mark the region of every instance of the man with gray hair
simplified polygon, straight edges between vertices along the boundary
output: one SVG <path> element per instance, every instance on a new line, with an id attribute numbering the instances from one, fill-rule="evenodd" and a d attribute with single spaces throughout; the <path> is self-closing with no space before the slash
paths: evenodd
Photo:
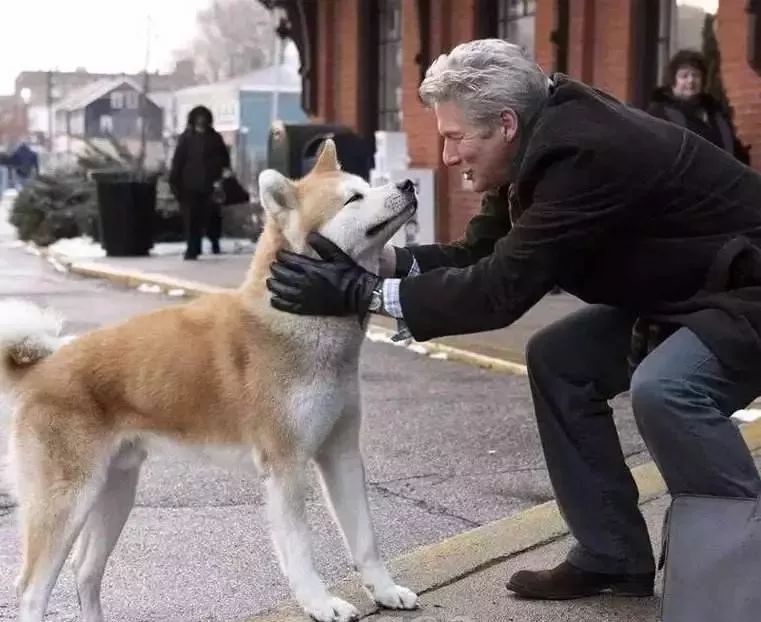
<path id="1" fill-rule="evenodd" d="M 320 258 L 281 251 L 269 282 L 274 307 L 292 313 L 364 316 L 369 311 L 392 315 L 417 340 L 507 327 L 557 285 L 591 304 L 538 332 L 527 345 L 526 360 L 539 431 L 556 500 L 577 542 L 564 562 L 550 570 L 519 572 L 509 579 L 508 589 L 528 598 L 565 599 L 607 593 L 643 597 L 653 593 L 654 562 L 647 528 L 638 507 L 638 490 L 623 457 L 608 401 L 629 388 L 636 423 L 672 494 L 685 493 L 749 498 L 761 494 L 761 483 L 750 453 L 729 416 L 761 394 L 761 175 L 699 136 L 624 105 L 607 94 L 559 74 L 548 77 L 515 47 L 501 40 L 478 40 L 460 45 L 431 64 L 419 93 L 436 114 L 446 166 L 458 166 L 484 196 L 482 210 L 470 223 L 461 242 L 388 249 L 378 275 L 363 270 L 327 239 L 313 233 L 310 242 Z"/>

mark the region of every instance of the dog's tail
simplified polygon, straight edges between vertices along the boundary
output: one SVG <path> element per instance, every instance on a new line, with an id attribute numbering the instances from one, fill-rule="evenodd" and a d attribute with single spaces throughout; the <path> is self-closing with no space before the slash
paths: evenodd
<path id="1" fill-rule="evenodd" d="M 53 311 L 23 300 L 11 299 L 0 301 L 0 391 L 4 392 L 12 389 L 14 384 L 23 376 L 28 369 L 52 353 L 67 340 L 61 336 L 63 319 Z"/>

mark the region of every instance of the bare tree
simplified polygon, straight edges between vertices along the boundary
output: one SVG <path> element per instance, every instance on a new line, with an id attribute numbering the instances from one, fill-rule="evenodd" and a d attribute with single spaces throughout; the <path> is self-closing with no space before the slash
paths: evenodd
<path id="1" fill-rule="evenodd" d="M 272 14 L 257 0 L 212 0 L 209 6 L 197 14 L 198 33 L 188 49 L 176 53 L 177 57 L 192 56 L 196 64 L 197 75 L 207 81 L 211 82 L 241 75 L 270 64 L 273 57 L 275 35 Z"/>

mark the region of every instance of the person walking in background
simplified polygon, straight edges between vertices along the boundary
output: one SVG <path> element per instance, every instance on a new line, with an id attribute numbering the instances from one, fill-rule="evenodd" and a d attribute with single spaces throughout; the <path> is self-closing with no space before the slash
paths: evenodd
<path id="1" fill-rule="evenodd" d="M 186 260 L 195 260 L 202 252 L 202 238 L 204 231 L 211 242 L 213 254 L 220 254 L 221 220 L 221 205 L 214 200 L 215 191 L 220 188 L 222 178 L 231 175 L 229 151 L 221 136 L 213 127 L 213 117 L 211 111 L 202 105 L 192 109 L 188 115 L 186 130 L 180 135 L 173 157 L 170 172 L 170 184 L 173 194 L 180 204 L 184 221 L 187 246 L 184 256 Z"/>
<path id="2" fill-rule="evenodd" d="M 704 90 L 707 72 L 705 57 L 700 52 L 689 50 L 681 50 L 672 57 L 668 67 L 668 85 L 660 87 L 654 91 L 651 102 L 647 110 L 652 115 L 682 126 L 732 154 L 743 163 L 750 164 L 749 149 L 739 141 L 729 115 L 718 100 Z"/>

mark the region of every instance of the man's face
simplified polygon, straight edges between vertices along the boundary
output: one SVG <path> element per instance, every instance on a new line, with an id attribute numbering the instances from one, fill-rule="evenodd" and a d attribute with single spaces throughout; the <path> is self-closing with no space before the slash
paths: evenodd
<path id="1" fill-rule="evenodd" d="M 687 99 L 699 94 L 702 90 L 703 77 L 701 72 L 696 68 L 689 66 L 682 66 L 677 72 L 675 76 L 675 82 L 673 88 L 673 92 L 676 97 Z"/>
<path id="2" fill-rule="evenodd" d="M 439 132 L 444 139 L 444 144 L 442 157 L 445 166 L 461 166 L 463 175 L 472 182 L 474 191 L 481 192 L 498 188 L 510 181 L 512 160 L 517 150 L 517 117 L 510 111 L 506 111 L 501 118 L 497 118 L 493 127 L 476 126 L 468 122 L 457 104 L 453 102 L 442 102 L 434 106 Z"/>
<path id="3" fill-rule="evenodd" d="M 197 132 L 205 132 L 208 126 L 208 123 L 205 117 L 200 115 L 195 118 L 194 127 Z"/>

